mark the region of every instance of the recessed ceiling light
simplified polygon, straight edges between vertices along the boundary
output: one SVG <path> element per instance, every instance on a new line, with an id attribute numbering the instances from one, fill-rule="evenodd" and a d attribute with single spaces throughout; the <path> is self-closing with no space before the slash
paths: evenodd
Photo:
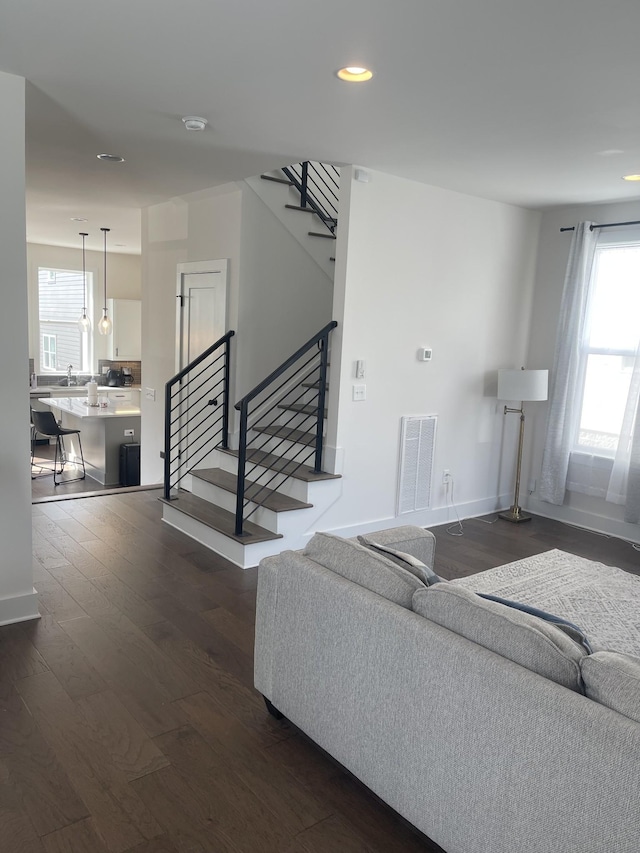
<path id="1" fill-rule="evenodd" d="M 640 181 L 640 174 L 629 174 L 631 175 L 627 175 L 623 176 L 623 180 L 632 182 L 635 181 Z"/>
<path id="2" fill-rule="evenodd" d="M 124 158 L 118 155 L 106 153 L 101 153 L 97 155 L 98 159 L 102 161 L 116 163 L 120 163 L 125 162 Z"/>
<path id="3" fill-rule="evenodd" d="M 339 69 L 336 73 L 341 80 L 349 82 L 364 82 L 370 80 L 373 76 L 373 72 L 365 67 L 357 66 L 346 66 L 346 67 Z"/>
<path id="4" fill-rule="evenodd" d="M 88 220 L 89 219 L 78 217 L 71 217 L 71 221 L 82 222 L 87 222 Z"/>
<path id="5" fill-rule="evenodd" d="M 186 129 L 192 131 L 201 131 L 205 129 L 208 123 L 207 119 L 197 116 L 186 116 L 181 119 Z"/>

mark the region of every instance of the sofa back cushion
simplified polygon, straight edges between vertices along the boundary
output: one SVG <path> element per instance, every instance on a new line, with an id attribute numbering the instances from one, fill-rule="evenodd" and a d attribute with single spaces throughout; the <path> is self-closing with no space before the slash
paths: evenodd
<path id="1" fill-rule="evenodd" d="M 406 608 L 411 609 L 413 595 L 416 590 L 425 588 L 422 581 L 405 569 L 395 564 L 380 554 L 351 541 L 326 533 L 316 533 L 303 551 L 304 555 L 341 576 Z"/>
<path id="2" fill-rule="evenodd" d="M 452 584 L 442 583 L 415 592 L 413 599 L 413 610 L 428 619 L 526 668 L 577 692 L 583 692 L 580 664 L 586 653 L 584 649 L 557 627 L 539 618 L 493 601 L 483 599 L 474 593 Z"/>
<path id="3" fill-rule="evenodd" d="M 581 663 L 581 670 L 587 697 L 640 723 L 640 658 L 622 653 L 602 651 L 586 657 Z"/>

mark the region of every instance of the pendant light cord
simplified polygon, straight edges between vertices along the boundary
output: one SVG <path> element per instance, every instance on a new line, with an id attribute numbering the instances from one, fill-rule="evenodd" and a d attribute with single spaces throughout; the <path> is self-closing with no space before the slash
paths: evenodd
<path id="1" fill-rule="evenodd" d="M 107 233 L 111 229 L 102 227 L 100 231 L 103 231 L 104 237 L 104 303 L 103 310 L 105 317 L 107 310 Z"/>
<path id="2" fill-rule="evenodd" d="M 87 300 L 86 297 L 87 293 L 86 286 L 86 274 L 85 251 L 85 239 L 88 233 L 84 232 L 80 232 L 80 236 L 82 237 L 82 254 L 83 276 L 83 317 L 87 316 L 86 315 L 86 304 Z"/>

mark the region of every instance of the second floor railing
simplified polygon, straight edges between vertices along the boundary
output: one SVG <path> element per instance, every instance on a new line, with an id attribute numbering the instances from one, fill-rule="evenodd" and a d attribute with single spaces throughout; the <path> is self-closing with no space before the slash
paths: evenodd
<path id="1" fill-rule="evenodd" d="M 300 208 L 313 210 L 332 234 L 336 231 L 338 220 L 338 209 L 340 170 L 335 165 L 306 161 L 302 163 L 285 167 L 281 170 L 293 184 L 299 192 L 301 201 Z"/>

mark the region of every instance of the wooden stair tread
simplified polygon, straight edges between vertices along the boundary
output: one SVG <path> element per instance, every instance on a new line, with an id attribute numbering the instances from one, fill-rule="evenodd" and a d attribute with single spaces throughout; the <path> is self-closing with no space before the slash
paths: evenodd
<path id="1" fill-rule="evenodd" d="M 317 213 L 312 208 L 308 207 L 303 207 L 289 204 L 285 204 L 285 208 L 313 214 Z"/>
<path id="2" fill-rule="evenodd" d="M 273 182 L 284 184 L 288 186 L 294 186 L 293 182 L 287 179 L 283 178 L 279 178 L 262 174 L 264 175 L 260 175 L 261 179 Z"/>
<path id="3" fill-rule="evenodd" d="M 278 408 L 288 411 L 296 412 L 296 413 L 315 416 L 317 412 L 317 407 L 312 405 L 296 404 L 287 404 L 283 403 L 278 405 Z M 325 419 L 327 416 L 327 410 L 325 407 L 324 414 Z"/>
<path id="4" fill-rule="evenodd" d="M 335 234 L 330 233 L 324 233 L 309 231 L 307 235 L 312 236 L 323 238 L 335 240 L 337 239 Z"/>
<path id="5" fill-rule="evenodd" d="M 320 380 L 316 380 L 315 382 L 304 382 L 303 381 L 302 386 L 308 388 L 315 389 L 319 388 Z M 326 382 L 325 389 L 328 390 L 329 386 L 328 382 L 327 384 Z"/>
<path id="6" fill-rule="evenodd" d="M 274 454 L 252 448 L 247 448 L 247 461 L 287 475 L 306 482 L 312 482 L 331 479 L 338 479 L 342 475 L 325 472 L 317 473 L 309 466 Z M 236 450 L 218 448 L 219 452 L 226 453 L 237 458 L 238 454 Z"/>
<path id="7" fill-rule="evenodd" d="M 261 505 L 275 512 L 281 512 L 309 508 L 314 505 L 300 501 L 268 488 L 263 487 L 258 483 L 245 479 L 245 499 L 253 501 L 256 496 Z M 212 469 L 197 469 L 189 471 L 191 475 L 234 494 L 237 493 L 237 476 L 218 467 Z"/>
<path id="8" fill-rule="evenodd" d="M 298 429 L 286 426 L 270 425 L 262 427 L 257 425 L 252 428 L 257 432 L 279 438 L 307 446 L 315 446 L 316 438 L 314 434 Z"/>
<path id="9" fill-rule="evenodd" d="M 168 501 L 163 497 L 158 499 L 170 507 L 189 516 L 228 537 L 242 544 L 246 545 L 283 538 L 281 534 L 276 534 L 249 521 L 244 522 L 244 534 L 240 536 L 235 535 L 235 514 L 214 505 L 209 502 L 186 491 L 180 491 L 177 498 Z"/>

